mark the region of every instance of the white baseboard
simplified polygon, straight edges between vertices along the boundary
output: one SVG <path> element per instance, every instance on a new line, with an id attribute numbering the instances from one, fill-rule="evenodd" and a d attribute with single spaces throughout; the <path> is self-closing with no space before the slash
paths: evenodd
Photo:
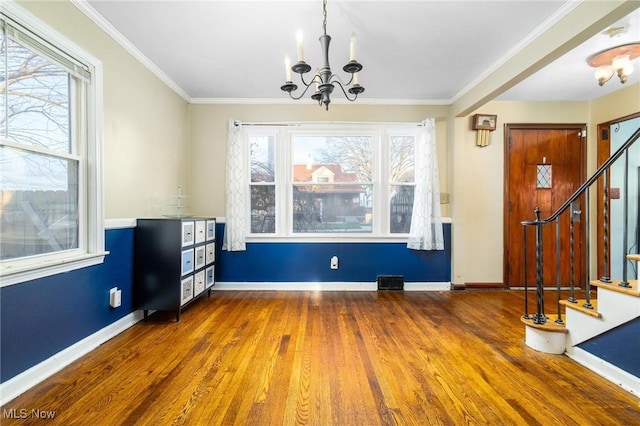
<path id="1" fill-rule="evenodd" d="M 636 377 L 629 373 L 578 347 L 567 348 L 566 355 L 575 361 L 608 380 L 618 385 L 627 391 L 636 395 L 640 395 L 640 378 Z"/>
<path id="2" fill-rule="evenodd" d="M 0 406 L 4 405 L 37 384 L 41 382 L 109 340 L 143 319 L 142 311 L 135 311 L 78 342 L 55 354 L 49 358 L 23 372 L 7 381 L 0 384 Z"/>
<path id="3" fill-rule="evenodd" d="M 377 291 L 377 282 L 217 282 L 211 290 L 256 291 Z M 449 291 L 451 288 L 451 282 L 411 282 L 405 284 L 405 291 Z"/>
<path id="4" fill-rule="evenodd" d="M 404 289 L 406 291 L 450 291 L 452 286 L 450 282 L 405 282 Z"/>

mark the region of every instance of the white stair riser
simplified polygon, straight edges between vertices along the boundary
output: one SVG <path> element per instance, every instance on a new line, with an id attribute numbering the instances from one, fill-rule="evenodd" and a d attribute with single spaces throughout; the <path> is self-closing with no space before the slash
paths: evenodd
<path id="1" fill-rule="evenodd" d="M 598 287 L 598 312 L 602 314 L 602 318 L 595 318 L 573 309 L 569 308 L 566 311 L 565 319 L 569 332 L 566 337 L 567 341 L 567 347 L 571 347 L 598 335 L 640 316 L 640 297 L 631 296 L 620 292 L 609 290 L 603 287 Z"/>

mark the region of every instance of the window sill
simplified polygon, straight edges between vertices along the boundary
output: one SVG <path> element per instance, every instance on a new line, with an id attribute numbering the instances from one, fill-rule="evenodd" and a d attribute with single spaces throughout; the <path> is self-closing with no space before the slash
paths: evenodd
<path id="1" fill-rule="evenodd" d="M 319 237 L 306 235 L 304 236 L 289 236 L 285 237 L 281 236 L 275 236 L 269 237 L 265 236 L 253 237 L 247 237 L 246 242 L 249 243 L 345 243 L 343 244 L 353 243 L 407 243 L 408 237 L 382 237 L 378 236 L 374 237 L 348 236 L 329 236 Z"/>
<path id="2" fill-rule="evenodd" d="M 0 273 L 0 287 L 4 287 L 54 275 L 84 268 L 100 264 L 104 262 L 104 258 L 109 252 L 104 251 L 102 252 L 79 255 L 64 259 L 58 259 L 13 269 L 5 268 Z"/>
<path id="3" fill-rule="evenodd" d="M 271 235 L 264 235 L 254 234 L 246 237 L 246 243 L 346 243 L 402 243 L 406 244 L 409 238 L 409 234 L 400 234 L 383 236 L 379 235 L 353 234 L 346 233 L 344 234 L 317 235 L 309 234 L 297 234 L 285 236 Z M 443 217 L 441 220 L 443 225 L 449 225 L 453 222 L 450 217 Z M 218 218 L 218 223 L 225 224 L 225 218 Z"/>

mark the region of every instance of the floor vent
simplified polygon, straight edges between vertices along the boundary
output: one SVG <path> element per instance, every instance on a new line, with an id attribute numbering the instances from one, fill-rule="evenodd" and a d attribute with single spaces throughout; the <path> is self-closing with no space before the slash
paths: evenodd
<path id="1" fill-rule="evenodd" d="M 404 276 L 399 276 L 386 275 L 382 276 L 378 276 L 377 279 L 378 286 L 378 290 L 404 290 Z"/>

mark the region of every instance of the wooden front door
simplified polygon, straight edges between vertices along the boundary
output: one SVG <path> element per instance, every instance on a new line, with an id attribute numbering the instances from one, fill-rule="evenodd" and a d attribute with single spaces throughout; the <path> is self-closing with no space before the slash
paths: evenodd
<path id="1" fill-rule="evenodd" d="M 585 180 L 586 146 L 586 125 L 541 125 L 507 124 L 505 131 L 505 198 L 504 215 L 505 232 L 504 281 L 505 287 L 522 287 L 524 283 L 524 241 L 522 221 L 534 220 L 536 207 L 540 209 L 540 219 L 547 219 L 566 201 Z M 543 237 L 543 281 L 546 286 L 556 286 L 556 224 L 544 226 Z M 570 251 L 569 214 L 564 214 L 560 219 L 561 233 L 560 242 L 561 282 L 562 286 L 568 286 L 571 280 L 570 269 Z M 580 287 L 584 280 L 584 213 L 581 213 L 580 222 L 574 223 L 574 283 Z M 532 226 L 527 232 L 527 282 L 529 286 L 536 286 L 535 231 Z M 584 200 L 580 199 L 580 207 L 584 212 Z"/>

